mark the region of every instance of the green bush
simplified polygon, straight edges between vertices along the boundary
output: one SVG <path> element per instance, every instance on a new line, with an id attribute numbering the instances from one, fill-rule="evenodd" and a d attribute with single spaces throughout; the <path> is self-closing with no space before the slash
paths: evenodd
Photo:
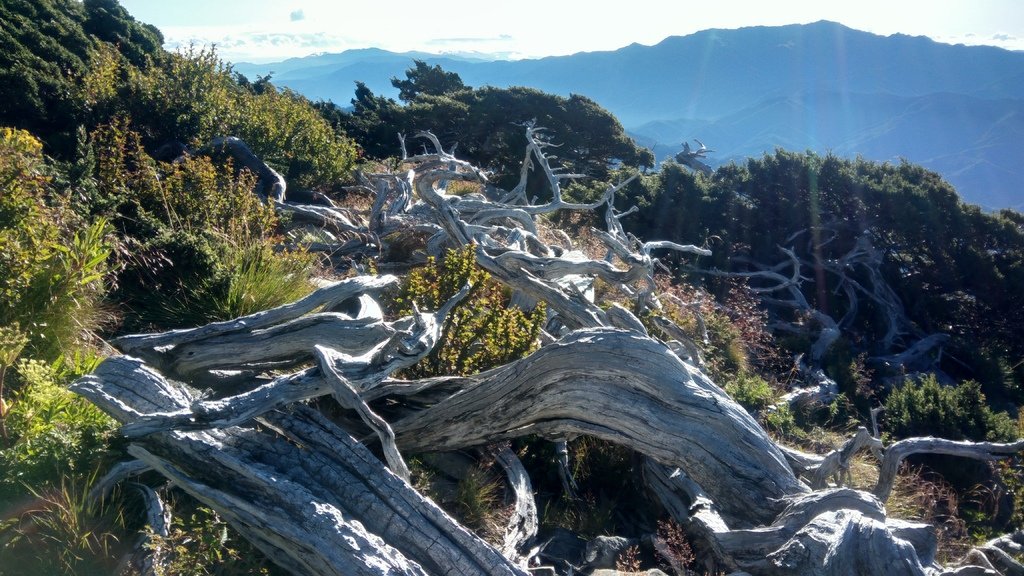
<path id="1" fill-rule="evenodd" d="M 309 278 L 314 269 L 314 257 L 305 253 L 274 253 L 278 220 L 272 204 L 262 202 L 253 191 L 256 180 L 246 169 L 236 173 L 230 162 L 217 165 L 209 158 L 197 157 L 173 164 L 155 162 L 142 148 L 142 138 L 122 119 L 97 128 L 92 137 L 98 160 L 97 189 L 105 196 L 93 199 L 99 211 L 111 212 L 121 236 L 120 265 L 115 298 L 128 309 L 127 325 L 133 329 L 168 328 L 191 326 L 235 317 L 296 300 L 310 291 Z"/>
<path id="2" fill-rule="evenodd" d="M 220 60 L 214 50 L 190 48 L 168 56 L 155 65 L 142 69 L 131 66 L 114 49 L 101 47 L 92 57 L 92 66 L 81 82 L 82 97 L 93 110 L 96 124 L 108 123 L 115 117 L 130 118 L 130 128 L 138 133 L 146 146 L 157 147 L 174 140 L 199 149 L 218 136 L 236 135 L 247 142 L 255 154 L 284 175 L 293 188 L 329 188 L 349 179 L 358 152 L 352 141 L 335 130 L 306 98 L 290 90 L 279 90 L 265 82 L 259 90 L 252 89 L 252 84 L 239 82 L 230 65 Z"/>
<path id="3" fill-rule="evenodd" d="M 430 355 L 408 371 L 407 376 L 416 378 L 449 374 L 471 374 L 510 362 L 523 357 L 534 350 L 546 313 L 542 303 L 529 313 L 509 305 L 509 296 L 505 288 L 489 278 L 489 274 L 476 265 L 473 246 L 459 250 L 452 250 L 440 261 L 430 258 L 427 265 L 409 273 L 396 300 L 401 313 L 410 314 L 414 303 L 422 312 L 436 310 L 468 283 L 472 285 L 471 293 L 448 315 L 441 340 Z"/>
<path id="4" fill-rule="evenodd" d="M 0 503 L 24 493 L 24 486 L 47 487 L 67 475 L 82 477 L 92 471 L 106 453 L 106 443 L 116 428 L 115 422 L 88 401 L 68 391 L 63 383 L 69 375 L 62 378 L 55 366 L 37 360 L 21 359 L 15 367 L 20 385 L 7 404 L 8 409 L 3 420 L 6 433 L 6 442 L 0 449 Z M 80 369 L 88 370 L 88 364 Z"/>
<path id="5" fill-rule="evenodd" d="M 162 556 L 162 561 L 154 564 L 154 573 L 159 576 L 173 576 L 184 574 L 203 576 L 261 575 L 284 574 L 282 570 L 270 563 L 266 557 L 245 540 L 241 539 L 215 511 L 199 506 L 190 512 L 176 502 L 171 526 L 167 537 L 149 532 L 149 548 Z"/>
<path id="6" fill-rule="evenodd" d="M 767 429 L 772 430 L 780 434 L 787 435 L 799 434 L 799 430 L 794 413 L 787 404 L 781 404 L 774 409 L 765 413 L 763 417 L 764 423 Z"/>
<path id="7" fill-rule="evenodd" d="M 1016 423 L 1005 413 L 992 411 L 988 405 L 979 383 L 969 380 L 955 386 L 942 386 L 932 374 L 916 381 L 908 380 L 901 386 L 893 390 L 885 402 L 885 422 L 888 428 L 887 433 L 896 438 L 916 436 L 935 436 L 958 440 L 966 439 L 978 441 L 1010 441 L 1016 439 L 1018 433 Z"/>
<path id="8" fill-rule="evenodd" d="M 51 188 L 50 170 L 43 159 L 41 143 L 27 132 L 5 128 L 0 131 L 0 182 L 5 183 L 0 199 L 0 326 L 18 323 L 28 338 L 26 355 L 51 362 L 70 348 L 83 332 L 94 329 L 100 317 L 99 302 L 103 294 L 103 279 L 110 250 L 106 240 L 108 230 L 106 221 L 101 219 L 74 233 L 70 231 L 77 223 L 72 212 L 64 207 L 64 199 Z"/>
<path id="9" fill-rule="evenodd" d="M 724 387 L 725 391 L 737 402 L 749 411 L 760 411 L 769 406 L 776 400 L 776 394 L 769 383 L 759 376 L 745 372 L 740 372 L 737 376 L 729 380 Z"/>

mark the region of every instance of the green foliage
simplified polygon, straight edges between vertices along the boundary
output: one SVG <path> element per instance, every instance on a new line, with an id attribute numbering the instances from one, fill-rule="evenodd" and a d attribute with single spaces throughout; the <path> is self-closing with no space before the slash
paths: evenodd
<path id="1" fill-rule="evenodd" d="M 788 404 L 782 404 L 769 411 L 766 411 L 763 415 L 763 421 L 766 428 L 780 434 L 789 436 L 800 433 L 793 413 Z"/>
<path id="2" fill-rule="evenodd" d="M 773 387 L 766 380 L 754 374 L 742 371 L 734 377 L 728 380 L 724 387 L 725 391 L 737 402 L 749 411 L 757 413 L 760 419 L 766 428 L 782 435 L 792 435 L 799 432 L 795 415 L 787 403 L 775 405 L 779 395 Z"/>
<path id="3" fill-rule="evenodd" d="M 283 574 L 247 542 L 239 538 L 222 518 L 209 508 L 197 507 L 190 513 L 184 510 L 174 514 L 168 536 L 162 537 L 150 531 L 148 547 L 161 556 L 162 562 L 153 563 L 156 576 L 173 576 L 184 574 L 199 576 L 229 576 Z"/>
<path id="4" fill-rule="evenodd" d="M 6 434 L 4 443 L 0 451 L 0 502 L 7 501 L 22 492 L 24 486 L 45 487 L 65 475 L 81 475 L 93 469 L 105 454 L 105 444 L 116 428 L 114 421 L 86 400 L 68 391 L 58 372 L 59 367 L 36 360 L 22 359 L 15 365 L 19 386 L 6 404 L 7 409 L 3 419 Z"/>
<path id="5" fill-rule="evenodd" d="M 107 123 L 115 117 L 131 118 L 126 128 L 139 134 L 142 144 L 153 149 L 174 140 L 199 149 L 218 136 L 233 135 L 245 140 L 255 154 L 284 175 L 293 188 L 331 188 L 348 179 L 354 166 L 356 151 L 354 144 L 334 129 L 305 98 L 290 90 L 279 90 L 265 81 L 258 90 L 232 72 L 231 66 L 221 60 L 212 49 L 189 48 L 179 53 L 166 55 L 159 65 L 141 69 L 133 66 L 117 53 L 101 47 L 93 57 L 93 64 L 81 82 L 82 99 L 90 106 L 96 123 Z"/>
<path id="6" fill-rule="evenodd" d="M 643 237 L 699 244 L 709 240 L 714 255 L 698 264 L 702 269 L 745 270 L 742 261 L 769 266 L 786 261 L 778 247 L 790 248 L 805 262 L 838 262 L 866 237 L 881 256 L 880 277 L 903 303 L 910 322 L 925 334 L 940 332 L 953 336 L 941 368 L 956 377 L 979 379 L 993 400 L 1020 402 L 1024 397 L 1024 371 L 1018 361 L 1024 354 L 1024 273 L 1024 227 L 1018 214 L 1012 211 L 990 214 L 960 202 L 954 190 L 936 174 L 908 163 L 890 164 L 781 151 L 719 168 L 712 177 L 705 177 L 668 162 L 659 172 L 637 178 L 616 201 L 621 210 L 637 204 L 639 212 L 624 221 L 627 230 Z M 879 347 L 888 328 L 886 311 L 862 294 L 854 311 L 834 274 L 812 274 L 806 266 L 801 288 L 808 303 L 837 319 L 853 311 L 843 330 L 851 347 L 849 358 L 831 367 L 850 391 L 857 386 L 849 364 L 860 354 L 889 354 Z M 866 265 L 851 265 L 844 271 L 848 278 L 869 292 L 882 286 Z M 722 298 L 731 286 L 722 279 L 707 278 L 707 287 Z M 797 315 L 780 312 L 785 320 L 804 322 Z M 680 261 L 681 272 L 693 260 Z"/>
<path id="7" fill-rule="evenodd" d="M 4 186 L 4 194 L 0 196 L 0 294 L 5 314 L 0 317 L 10 316 L 25 292 L 31 284 L 37 270 L 41 268 L 48 256 L 47 251 L 57 237 L 58 232 L 45 204 L 45 200 L 49 179 L 45 172 L 41 143 L 26 132 L 3 127 L 0 133 L 0 180 Z"/>
<path id="8" fill-rule="evenodd" d="M 358 82 L 351 115 L 343 113 L 336 106 L 320 105 L 321 112 L 339 125 L 358 142 L 368 156 L 380 159 L 394 156 L 399 152 L 395 133 L 413 134 L 421 130 L 431 130 L 445 144 L 458 142 L 459 157 L 494 171 L 497 185 L 510 187 L 518 180 L 525 144 L 523 124 L 532 121 L 544 128 L 559 146 L 559 161 L 568 171 L 605 179 L 614 165 L 620 162 L 632 166 L 651 166 L 655 161 L 650 151 L 639 147 L 629 138 L 616 118 L 587 97 L 575 95 L 566 98 L 523 87 L 503 88 L 486 87 L 474 89 L 464 86 L 458 75 L 418 62 L 415 67 L 406 72 L 407 80 L 392 79 L 393 84 L 400 89 L 404 107 L 392 100 L 374 95 L 364 84 Z M 539 176 L 529 184 L 536 189 L 544 185 Z"/>
<path id="9" fill-rule="evenodd" d="M 725 384 L 724 389 L 733 399 L 749 411 L 758 412 L 770 406 L 775 400 L 777 395 L 769 383 L 759 376 L 745 372 L 740 372 L 737 376 L 731 379 Z"/>
<path id="10" fill-rule="evenodd" d="M 162 38 L 155 28 L 137 23 L 115 0 L 89 0 L 83 3 L 66 0 L 33 0 L 0 3 L 0 126 L 15 126 L 39 135 L 46 143 L 49 153 L 68 159 L 74 153 L 76 127 L 85 120 L 87 109 L 77 95 L 75 84 L 86 72 L 94 50 L 105 41 L 139 67 L 161 51 Z"/>
<path id="11" fill-rule="evenodd" d="M 439 96 L 451 93 L 463 91 L 466 87 L 457 73 L 445 72 L 438 64 L 431 67 L 422 60 L 414 60 L 414 67 L 405 72 L 406 80 L 400 80 L 394 76 L 391 80 L 391 84 L 400 91 L 399 98 L 407 102 L 411 101 L 421 94 Z"/>
<path id="12" fill-rule="evenodd" d="M 427 265 L 409 273 L 397 301 L 403 315 L 410 313 L 414 304 L 421 310 L 436 310 L 466 285 L 473 285 L 470 294 L 448 316 L 441 341 L 430 355 L 408 371 L 411 378 L 445 374 L 471 374 L 521 358 L 533 350 L 545 318 L 545 307 L 539 304 L 531 314 L 508 305 L 509 298 L 504 288 L 492 280 L 487 273 L 476 265 L 473 247 L 450 251 L 440 263 L 431 257 Z"/>
<path id="13" fill-rule="evenodd" d="M 305 97 L 287 89 L 279 91 L 271 87 L 263 92 L 242 97 L 240 105 L 240 120 L 232 129 L 235 134 L 247 142 L 256 154 L 269 164 L 277 168 L 286 178 L 291 188 L 334 188 L 349 180 L 356 161 L 356 148 L 354 143 L 334 130 Z"/>
<path id="14" fill-rule="evenodd" d="M 181 327 L 230 318 L 282 304 L 307 294 L 310 288 L 308 280 L 314 269 L 313 256 L 303 253 L 275 253 L 272 248 L 278 221 L 272 205 L 262 202 L 254 192 L 255 178 L 247 171 L 235 172 L 230 162 L 217 165 L 208 157 L 196 157 L 172 164 L 155 162 L 144 150 L 140 138 L 123 120 L 99 127 L 92 136 L 98 160 L 97 181 L 102 194 L 91 199 L 95 210 L 113 214 L 123 247 L 115 297 L 131 310 L 125 322 L 141 328 L 150 326 Z"/>
<path id="15" fill-rule="evenodd" d="M 73 234 L 70 229 L 75 221 L 71 212 L 60 204 L 61 198 L 51 190 L 48 168 L 42 159 L 40 142 L 23 131 L 4 129 L 0 132 L 0 181 L 5 182 L 5 192 L 0 199 L 0 326 L 17 322 L 29 338 L 27 349 L 31 357 L 54 361 L 86 330 L 93 330 L 99 318 L 98 304 L 103 292 L 102 282 L 110 249 L 106 241 L 107 223 L 101 219 Z M 47 205 L 47 201 L 57 201 L 54 206 Z"/>
<path id="16" fill-rule="evenodd" d="M 83 4 L 87 17 L 83 27 L 85 32 L 104 42 L 114 46 L 133 64 L 141 67 L 147 64 L 148 58 L 157 56 L 162 52 L 163 36 L 155 26 L 138 22 L 115 0 L 84 0 Z"/>
<path id="17" fill-rule="evenodd" d="M 131 115 L 136 127 L 147 141 L 157 145 L 170 140 L 180 140 L 192 146 L 202 146 L 215 136 L 229 134 L 232 127 L 238 121 L 239 111 L 236 107 L 236 97 L 243 92 L 234 81 L 229 65 L 221 61 L 213 50 L 190 47 L 181 52 L 169 55 L 164 66 L 155 66 L 147 70 L 130 69 L 131 84 L 125 88 L 131 91 L 123 94 L 125 111 Z"/>
<path id="18" fill-rule="evenodd" d="M 1010 515 L 1009 524 L 1016 527 L 1024 525 L 1024 469 L 1020 457 L 1016 456 L 1009 459 L 997 462 L 999 476 L 1012 498 L 1013 502 L 1013 507 Z M 1020 432 L 1022 422 L 1018 419 L 1018 435 L 1024 437 Z"/>
<path id="19" fill-rule="evenodd" d="M 974 381 L 967 381 L 955 386 L 942 386 L 932 374 L 917 381 L 908 380 L 901 386 L 893 390 L 885 402 L 885 421 L 890 435 L 896 438 L 930 435 L 958 440 L 963 439 L 979 441 L 1012 441 L 1018 437 L 1017 424 L 1005 413 L 991 411 L 978 383 Z"/>

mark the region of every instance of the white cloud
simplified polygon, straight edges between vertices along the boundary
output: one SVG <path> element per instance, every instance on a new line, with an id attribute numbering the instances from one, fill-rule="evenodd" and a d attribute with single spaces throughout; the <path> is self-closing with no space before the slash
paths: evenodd
<path id="1" fill-rule="evenodd" d="M 935 37 L 936 41 L 952 44 L 962 44 L 970 46 L 984 45 L 993 46 L 1009 50 L 1024 51 L 1024 38 L 1008 33 L 997 33 L 989 35 L 983 35 L 971 33 L 957 36 L 943 36 Z"/>
<path id="2" fill-rule="evenodd" d="M 305 19 L 305 12 L 301 9 L 291 11 L 290 16 L 290 21 L 295 22 L 300 21 Z"/>
<path id="3" fill-rule="evenodd" d="M 175 50 L 191 45 L 202 46 L 215 46 L 219 55 L 226 60 L 236 62 L 264 62 L 304 56 L 318 52 L 338 52 L 362 46 L 344 34 L 322 31 L 276 31 L 200 27 L 198 28 L 169 28 L 164 30 L 166 49 Z"/>

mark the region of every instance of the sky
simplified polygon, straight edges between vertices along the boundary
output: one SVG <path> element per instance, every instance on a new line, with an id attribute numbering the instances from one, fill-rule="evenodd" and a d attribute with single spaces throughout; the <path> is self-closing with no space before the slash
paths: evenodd
<path id="1" fill-rule="evenodd" d="M 267 62 L 319 53 L 371 47 L 397 51 L 471 54 L 517 59 L 569 54 L 584 51 L 612 50 L 634 43 L 653 45 L 670 36 L 690 34 L 704 29 L 783 25 L 828 20 L 880 35 L 901 34 L 928 36 L 939 42 L 992 45 L 1014 50 L 1024 50 L 1024 3 L 1019 0 L 860 0 L 856 2 L 773 0 L 740 1 L 636 0 L 612 3 L 570 0 L 434 0 L 368 0 L 121 0 L 121 4 L 138 20 L 157 26 L 163 32 L 168 50 L 192 43 L 201 46 L 215 45 L 221 57 L 232 62 Z"/>

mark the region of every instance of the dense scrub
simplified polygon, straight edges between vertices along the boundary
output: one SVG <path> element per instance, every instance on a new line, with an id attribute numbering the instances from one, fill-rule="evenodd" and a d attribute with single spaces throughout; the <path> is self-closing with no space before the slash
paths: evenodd
<path id="1" fill-rule="evenodd" d="M 19 574 L 110 573 L 118 557 L 132 547 L 139 526 L 137 493 L 127 492 L 99 506 L 86 493 L 91 482 L 123 455 L 111 419 L 65 389 L 72 380 L 91 371 L 106 353 L 102 338 L 130 329 L 187 326 L 264 309 L 305 295 L 316 259 L 305 252 L 279 252 L 278 214 L 254 193 L 256 177 L 203 147 L 214 136 L 242 134 L 299 188 L 331 188 L 349 177 L 357 154 L 351 140 L 334 131 L 307 101 L 295 94 L 239 78 L 210 51 L 163 52 L 157 30 L 134 22 L 117 2 L 6 2 L 0 10 L 2 92 L 0 146 L 0 526 L 0 574 L 17 565 Z M 225 544 L 218 534 L 192 556 L 212 563 L 235 554 L 235 544 Z M 170 140 L 184 141 L 185 146 L 160 148 Z"/>
<path id="2" fill-rule="evenodd" d="M 957 378 L 978 380 L 991 399 L 1019 403 L 1024 374 L 1021 369 L 1024 297 L 1024 235 L 1019 214 L 1008 210 L 990 214 L 960 201 L 955 191 L 935 174 L 908 163 L 889 164 L 779 151 L 736 165 L 727 165 L 706 177 L 669 162 L 658 173 L 638 178 L 620 201 L 623 209 L 635 204 L 641 210 L 625 222 L 631 231 L 644 237 L 672 239 L 681 242 L 706 242 L 715 254 L 705 262 L 677 269 L 722 295 L 729 289 L 717 277 L 704 275 L 700 270 L 759 271 L 788 262 L 780 248 L 791 249 L 803 263 L 801 289 L 810 305 L 842 322 L 843 335 L 833 354 L 846 355 L 831 373 L 838 380 L 851 378 L 842 372 L 857 354 L 880 355 L 890 327 L 887 307 L 863 293 L 890 287 L 908 321 L 900 327 L 895 341 L 908 347 L 924 334 L 943 333 L 951 337 L 940 367 Z M 860 297 L 854 309 L 837 271 L 856 283 Z M 873 364 L 877 378 L 901 375 L 889 373 L 884 363 Z M 878 260 L 879 277 L 873 277 L 867 255 Z M 775 307 L 772 319 L 786 319 L 789 313 Z M 763 281 L 751 279 L 752 287 L 765 286 Z M 806 352 L 795 341 L 794 352 Z"/>

